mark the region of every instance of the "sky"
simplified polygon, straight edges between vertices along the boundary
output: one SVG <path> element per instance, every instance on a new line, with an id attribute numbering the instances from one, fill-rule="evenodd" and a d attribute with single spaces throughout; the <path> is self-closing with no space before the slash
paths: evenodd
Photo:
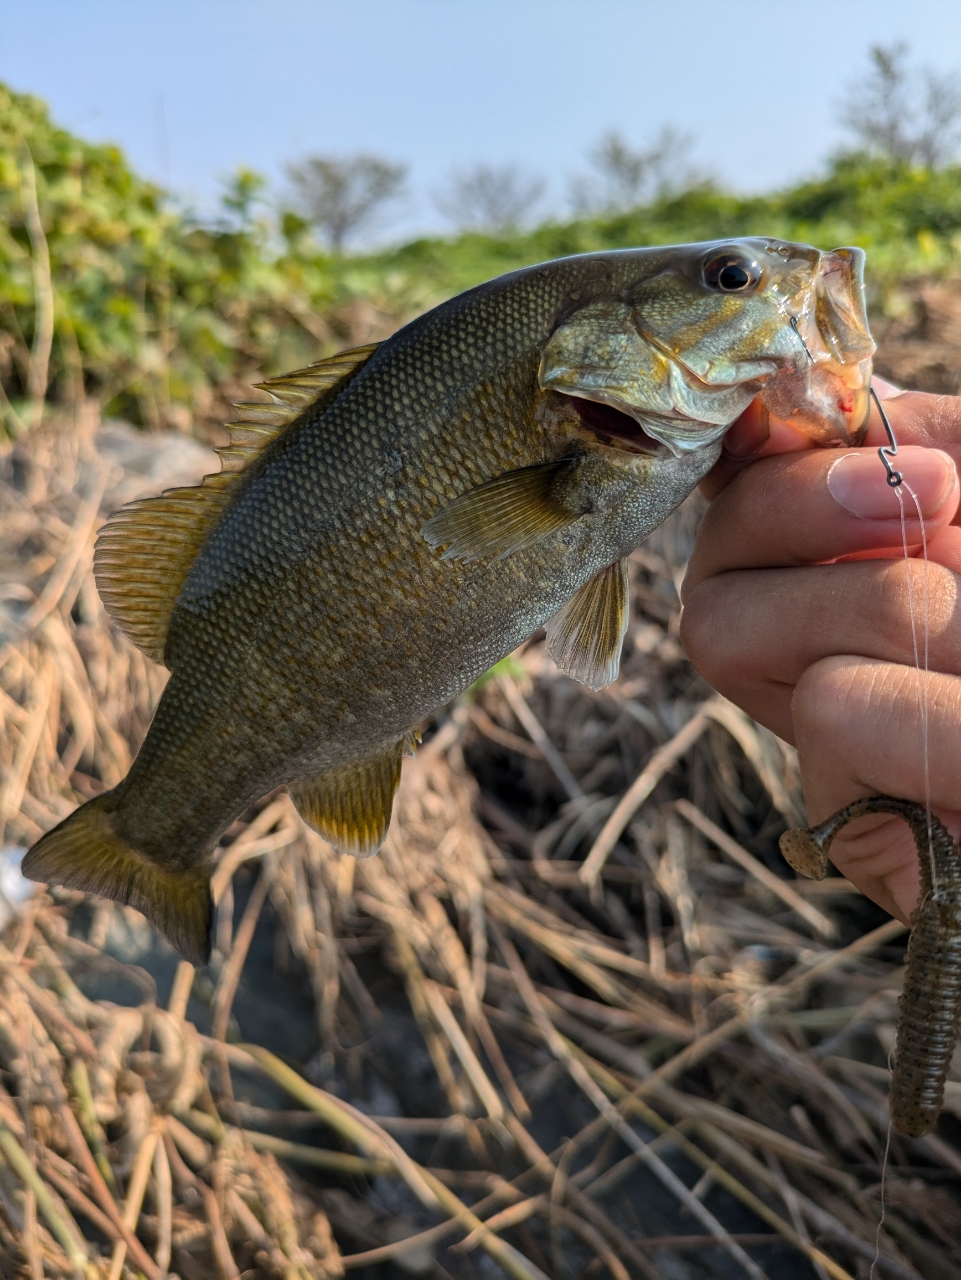
<path id="1" fill-rule="evenodd" d="M 810 0 L 803 4 L 772 0 L 336 0 L 0 0 L 0 80 L 46 99 L 59 123 L 91 140 L 118 142 L 139 172 L 160 182 L 201 213 L 215 210 L 222 179 L 244 165 L 266 174 L 277 192 L 285 186 L 285 165 L 307 155 L 373 152 L 410 165 L 410 196 L 391 228 L 392 238 L 444 228 L 432 198 L 452 169 L 480 162 L 511 163 L 549 183 L 543 210 L 564 213 L 571 178 L 585 170 L 585 154 L 604 132 L 615 128 L 632 145 L 643 148 L 667 124 L 693 136 L 695 162 L 735 191 L 764 191 L 812 174 L 844 139 L 836 114 L 847 87 L 865 73 L 870 44 L 907 40 L 914 59 L 943 71 L 961 68 L 961 4 L 954 0 Z"/>

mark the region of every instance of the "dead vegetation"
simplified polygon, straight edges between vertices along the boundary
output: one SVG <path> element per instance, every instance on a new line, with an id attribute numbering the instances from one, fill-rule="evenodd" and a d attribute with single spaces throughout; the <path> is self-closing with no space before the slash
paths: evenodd
<path id="1" fill-rule="evenodd" d="M 879 349 L 875 363 L 876 371 L 901 387 L 939 394 L 961 395 L 961 282 L 957 278 L 942 280 L 922 279 L 905 282 L 891 293 L 883 315 L 872 314 L 872 326 Z"/>
<path id="2" fill-rule="evenodd" d="M 796 815 L 798 781 L 790 752 L 700 682 L 678 647 L 676 590 L 697 512 L 685 510 L 634 558 L 635 610 L 619 684 L 597 695 L 556 674 L 539 641 L 428 726 L 419 756 L 407 763 L 392 830 L 382 856 L 356 865 L 304 830 L 285 796 L 273 796 L 224 837 L 214 876 L 219 905 L 214 963 L 197 974 L 158 941 L 135 913 L 61 891 L 40 891 L 11 908 L 0 955 L 0 1271 L 5 1276 L 178 1277 L 498 1276 L 521 1278 L 869 1277 L 934 1279 L 961 1276 L 961 1072 L 954 1070 L 938 1135 L 914 1141 L 889 1133 L 885 1095 L 905 932 L 838 879 L 795 882 L 776 853 L 776 836 Z M 183 481 L 198 459 L 174 457 L 165 475 L 111 471 L 104 455 L 136 461 L 91 422 L 35 437 L 0 462 L 0 844 L 6 844 L 0 887 L 17 899 L 16 854 L 77 803 L 123 776 L 164 678 L 107 625 L 90 574 L 92 544 L 101 513 L 123 489 Z M 881 1169 L 889 1142 L 884 1223 L 879 1232 Z"/>

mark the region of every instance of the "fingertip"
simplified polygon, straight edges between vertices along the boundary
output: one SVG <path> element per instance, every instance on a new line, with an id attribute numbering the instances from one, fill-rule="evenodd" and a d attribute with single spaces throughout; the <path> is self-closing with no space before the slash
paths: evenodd
<path id="1" fill-rule="evenodd" d="M 845 452 L 831 464 L 826 477 L 828 490 L 835 502 L 848 514 L 866 520 L 894 520 L 900 517 L 902 509 L 901 497 L 889 482 L 886 472 L 873 450 Z M 957 470 L 951 457 L 942 450 L 907 446 L 897 454 L 896 465 L 904 480 L 908 494 L 916 501 L 925 520 L 950 519 L 958 507 L 959 487 Z M 909 504 L 905 512 L 910 519 L 915 514 Z"/>
<path id="2" fill-rule="evenodd" d="M 770 416 L 768 410 L 756 397 L 729 429 L 724 438 L 724 452 L 729 458 L 746 459 L 756 456 L 767 441 L 770 434 Z"/>
<path id="3" fill-rule="evenodd" d="M 882 377 L 874 375 L 871 380 L 871 386 L 878 398 L 883 401 L 897 398 L 905 393 L 903 389 L 896 386 Z"/>

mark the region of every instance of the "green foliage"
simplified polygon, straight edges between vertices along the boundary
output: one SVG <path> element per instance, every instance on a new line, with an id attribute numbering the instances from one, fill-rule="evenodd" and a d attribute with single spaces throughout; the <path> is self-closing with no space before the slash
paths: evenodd
<path id="1" fill-rule="evenodd" d="M 744 235 L 769 235 L 831 247 L 849 243 L 869 250 L 869 284 L 877 294 L 909 275 L 961 266 L 961 165 L 935 172 L 884 162 L 858 154 L 836 158 L 825 178 L 806 182 L 786 191 L 765 196 L 734 196 L 704 185 L 621 214 L 543 226 L 528 233 L 498 238 L 467 234 L 454 241 L 421 240 L 367 260 L 388 276 L 394 272 L 432 283 L 438 293 L 453 293 L 497 274 L 531 263 L 567 254 L 631 246 L 696 241 Z"/>
<path id="2" fill-rule="evenodd" d="M 857 244 L 868 250 L 869 285 L 875 305 L 905 276 L 954 270 L 961 264 L 961 165 L 932 171 L 857 154 L 836 158 L 825 176 L 767 196 L 740 198 L 703 185 L 626 212 L 547 225 L 497 237 L 470 232 L 452 239 L 421 239 L 380 253 L 334 257 L 318 246 L 307 219 L 289 210 L 271 218 L 261 175 L 244 169 L 225 184 L 223 218 L 205 226 L 178 208 L 165 193 L 132 172 L 118 148 L 88 144 L 53 123 L 42 101 L 0 87 L 0 413 L 12 431 L 23 425 L 38 314 L 37 250 L 28 233 L 24 172 L 33 162 L 38 208 L 50 254 L 54 319 L 49 396 L 67 404 L 83 394 L 99 396 L 110 410 L 148 426 L 209 424 L 223 418 L 227 399 L 244 394 L 244 384 L 382 334 L 446 297 L 505 271 L 557 256 L 593 250 L 751 234 L 772 235 L 824 245 Z"/>
<path id="3" fill-rule="evenodd" d="M 230 222 L 209 229 L 180 212 L 158 188 L 134 175 L 117 147 L 88 145 L 52 123 L 43 102 L 0 86 L 0 376 L 15 415 L 25 400 L 36 320 L 35 280 L 24 205 L 24 164 L 34 163 L 39 207 L 52 265 L 55 324 L 49 395 L 61 400 L 77 395 L 81 368 L 85 393 L 99 396 L 111 409 L 150 426 L 187 424 L 193 411 L 217 411 L 217 390 L 262 370 L 268 373 L 318 357 L 318 338 L 294 317 L 327 312 L 336 300 L 336 285 L 320 253 L 271 251 L 267 226 L 254 220 L 254 207 L 264 183 L 258 175 L 241 171 L 229 185 L 223 202 Z"/>
<path id="4" fill-rule="evenodd" d="M 526 680 L 528 675 L 527 670 L 523 664 L 513 653 L 498 662 L 469 686 L 460 697 L 467 702 L 473 702 L 484 687 L 491 682 L 503 676 L 519 680 Z"/>

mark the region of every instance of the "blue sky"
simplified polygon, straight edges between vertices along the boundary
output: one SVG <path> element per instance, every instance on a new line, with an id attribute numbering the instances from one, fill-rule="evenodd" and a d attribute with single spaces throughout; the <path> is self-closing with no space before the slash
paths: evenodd
<path id="1" fill-rule="evenodd" d="M 454 165 L 511 162 L 548 179 L 552 206 L 563 211 L 569 178 L 584 167 L 584 152 L 609 128 L 640 147 L 668 123 L 695 137 L 695 159 L 735 190 L 766 190 L 812 172 L 843 137 L 834 116 L 845 87 L 863 71 L 869 44 L 908 39 L 915 58 L 944 70 L 961 67 L 961 5 L 955 0 L 809 0 L 804 5 L 756 0 L 660 0 L 230 0 L 0 0 L 0 80 L 48 99 L 59 122 L 89 138 L 120 142 L 135 166 L 204 211 L 215 207 L 219 179 L 244 164 L 282 184 L 284 164 L 308 153 L 372 151 L 410 163 L 412 194 L 396 234 L 443 226 L 429 196 Z"/>

